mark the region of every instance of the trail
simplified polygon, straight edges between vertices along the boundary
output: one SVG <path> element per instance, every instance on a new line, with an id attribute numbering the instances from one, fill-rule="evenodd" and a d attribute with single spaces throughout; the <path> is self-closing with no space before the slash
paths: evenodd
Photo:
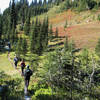
<path id="1" fill-rule="evenodd" d="M 8 53 L 8 59 L 10 62 L 13 68 L 14 67 L 21 75 L 21 71 L 19 70 L 17 69 L 19 68 L 15 68 L 15 66 L 13 62 L 12 62 L 10 57 L 10 53 Z"/>
<path id="2" fill-rule="evenodd" d="M 24 95 L 24 100 L 31 100 L 31 98 L 28 94 L 27 87 L 25 87 L 24 89 L 24 93 L 25 97 Z M 20 74 L 21 76 L 21 72 L 22 71 L 18 70 L 18 68 L 15 68 L 15 66 L 13 62 L 12 62 L 10 57 L 10 53 L 9 52 L 7 56 L 8 58 L 8 59 L 12 66 L 13 68 L 14 66 L 15 70 L 17 70 Z"/>

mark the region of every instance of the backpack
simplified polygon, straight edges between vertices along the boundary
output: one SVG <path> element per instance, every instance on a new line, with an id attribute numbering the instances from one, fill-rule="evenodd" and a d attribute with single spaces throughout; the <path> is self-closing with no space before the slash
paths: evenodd
<path id="1" fill-rule="evenodd" d="M 18 60 L 15 56 L 14 61 L 15 62 L 16 62 L 17 64 Z"/>
<path id="2" fill-rule="evenodd" d="M 23 68 L 25 68 L 25 63 L 23 61 L 21 64 L 22 69 Z"/>
<path id="3" fill-rule="evenodd" d="M 32 71 L 30 69 L 26 69 L 25 72 L 25 77 L 30 77 L 32 75 Z"/>

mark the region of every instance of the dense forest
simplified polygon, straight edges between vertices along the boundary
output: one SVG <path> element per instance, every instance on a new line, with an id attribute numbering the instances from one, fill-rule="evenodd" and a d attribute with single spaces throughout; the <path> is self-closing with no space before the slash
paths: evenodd
<path id="1" fill-rule="evenodd" d="M 15 53 L 19 59 L 20 63 L 20 59 L 24 58 L 26 62 L 30 65 L 32 70 L 33 70 L 33 74 L 31 78 L 29 89 L 29 93 L 31 97 L 32 100 L 100 100 L 100 59 L 100 38 L 94 50 L 77 48 L 76 47 L 74 42 L 69 40 L 67 36 L 61 37 L 59 36 L 57 26 L 55 32 L 51 29 L 53 28 L 52 24 L 49 21 L 48 11 L 52 8 L 56 6 L 59 6 L 59 11 L 60 13 L 69 9 L 73 10 L 74 11 L 80 12 L 88 10 L 92 10 L 94 9 L 98 10 L 100 6 L 100 1 L 98 0 L 43 0 L 45 1 L 39 0 L 40 1 L 35 0 L 33 1 L 29 4 L 28 0 L 11 0 L 9 4 L 9 7 L 4 10 L 4 12 L 0 14 L 0 55 L 5 54 L 7 54 L 8 51 L 4 48 L 8 41 L 9 42 L 11 43 L 11 48 L 10 53 L 11 59 L 12 61 Z M 0 72 L 0 86 L 3 85 L 7 86 L 2 93 L 0 89 L 0 100 L 23 100 L 24 95 L 23 91 L 24 91 L 23 79 L 20 75 L 20 77 L 7 75 L 7 74 L 1 71 Z M 63 39 L 64 40 L 61 47 L 59 47 L 60 43 L 58 42 Z M 56 46 L 53 48 L 52 44 L 49 43 L 56 42 Z M 43 18 L 39 16 L 44 14 L 48 15 Z M 65 28 L 67 28 L 67 20 L 64 27 Z M 98 16 L 98 21 L 100 18 L 100 16 Z"/>

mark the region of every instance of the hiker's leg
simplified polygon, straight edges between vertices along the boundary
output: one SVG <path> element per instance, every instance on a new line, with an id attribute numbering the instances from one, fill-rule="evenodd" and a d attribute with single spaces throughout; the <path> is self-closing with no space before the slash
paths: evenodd
<path id="1" fill-rule="evenodd" d="M 27 80 L 25 80 L 25 88 L 24 92 L 27 96 L 28 91 L 27 88 Z"/>
<path id="2" fill-rule="evenodd" d="M 14 66 L 15 64 L 15 68 L 17 68 L 17 65 L 15 61 Z"/>
<path id="3" fill-rule="evenodd" d="M 25 80 L 25 85 L 27 88 L 27 80 Z"/>
<path id="4" fill-rule="evenodd" d="M 16 64 L 16 69 L 17 67 L 17 62 Z"/>
<path id="5" fill-rule="evenodd" d="M 28 85 L 27 83 L 28 87 L 29 86 L 30 78 L 27 80 Z"/>

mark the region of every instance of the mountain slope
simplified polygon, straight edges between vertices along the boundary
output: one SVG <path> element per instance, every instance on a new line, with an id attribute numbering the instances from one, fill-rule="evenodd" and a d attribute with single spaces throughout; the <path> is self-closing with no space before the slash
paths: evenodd
<path id="1" fill-rule="evenodd" d="M 42 18 L 41 19 L 45 16 L 47 15 L 49 16 L 49 20 L 50 24 L 54 25 L 53 26 L 53 30 L 55 35 L 56 27 L 58 27 L 59 35 L 60 36 L 64 36 L 68 35 L 69 39 L 73 39 L 75 42 L 76 46 L 82 48 L 86 47 L 87 48 L 92 48 L 92 50 L 95 46 L 97 42 L 99 37 L 100 37 L 100 24 L 98 20 L 97 20 L 99 13 L 100 15 L 100 10 L 96 11 L 91 10 L 93 11 L 87 10 L 89 11 L 78 12 L 70 10 L 65 11 L 58 13 L 60 8 L 60 6 L 56 6 L 52 8 L 48 11 L 49 12 L 42 15 L 38 17 Z M 64 28 L 66 21 L 66 19 L 68 24 L 66 29 L 64 29 Z"/>

